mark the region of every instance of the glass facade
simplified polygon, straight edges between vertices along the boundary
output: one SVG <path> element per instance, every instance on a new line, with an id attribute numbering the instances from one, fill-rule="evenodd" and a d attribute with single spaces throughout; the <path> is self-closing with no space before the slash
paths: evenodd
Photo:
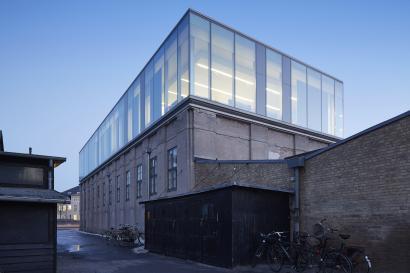
<path id="1" fill-rule="evenodd" d="M 307 122 L 307 99 L 306 70 L 306 66 L 292 60 L 291 65 L 291 111 L 292 123 L 306 128 Z"/>
<path id="2" fill-rule="evenodd" d="M 266 112 L 267 116 L 273 118 L 281 120 L 282 118 L 282 56 L 278 53 L 268 49 L 266 51 Z"/>
<path id="3" fill-rule="evenodd" d="M 131 141 L 188 96 L 204 98 L 220 104 L 265 116 L 270 119 L 283 121 L 321 133 L 342 137 L 344 129 L 343 124 L 344 112 L 343 100 L 344 96 L 343 83 L 284 54 L 255 41 L 193 11 L 188 11 L 130 86 L 85 145 L 80 152 L 79 177 L 82 179 Z M 285 64 L 290 62 L 290 66 Z"/>
<path id="4" fill-rule="evenodd" d="M 211 94 L 212 100 L 232 106 L 234 106 L 233 94 L 234 78 L 233 80 L 234 68 L 234 33 L 213 23 L 211 26 L 211 81 L 212 88 L 211 89 Z"/>

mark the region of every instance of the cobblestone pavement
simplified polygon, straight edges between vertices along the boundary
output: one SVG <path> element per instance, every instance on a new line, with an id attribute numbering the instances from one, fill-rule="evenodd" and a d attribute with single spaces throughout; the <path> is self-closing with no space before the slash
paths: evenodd
<path id="1" fill-rule="evenodd" d="M 266 267 L 260 266 L 255 269 L 247 268 L 238 268 L 233 270 L 206 265 L 190 261 L 150 253 L 145 251 L 141 248 L 133 248 L 123 247 L 111 244 L 101 237 L 84 233 L 74 229 L 59 229 L 57 238 L 58 244 L 57 250 L 58 256 L 57 273 L 126 273 L 130 272 L 147 273 L 167 272 L 168 273 L 183 273 L 187 272 L 194 273 L 212 273 L 240 272 L 244 273 L 253 272 L 269 272 Z"/>

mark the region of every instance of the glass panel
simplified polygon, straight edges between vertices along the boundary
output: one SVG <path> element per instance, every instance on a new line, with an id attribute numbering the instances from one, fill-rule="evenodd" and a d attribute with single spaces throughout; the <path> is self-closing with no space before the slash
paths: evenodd
<path id="1" fill-rule="evenodd" d="M 140 132 L 141 128 L 141 112 L 140 108 L 141 104 L 141 93 L 140 80 L 138 77 L 133 84 L 132 95 L 132 96 L 131 100 L 133 105 L 133 138 L 137 136 Z"/>
<path id="2" fill-rule="evenodd" d="M 307 70 L 308 94 L 308 126 L 309 128 L 317 131 L 321 131 L 321 74 L 315 70 L 309 69 Z"/>
<path id="3" fill-rule="evenodd" d="M 266 112 L 268 117 L 270 117 L 281 120 L 282 118 L 282 57 L 280 54 L 268 49 L 266 51 Z"/>
<path id="4" fill-rule="evenodd" d="M 209 52 L 210 42 L 209 40 L 210 24 L 208 21 L 197 16 L 191 14 L 190 20 L 191 50 L 191 93 L 196 96 L 207 98 L 209 98 Z"/>
<path id="5" fill-rule="evenodd" d="M 153 65 L 153 61 L 151 60 L 146 67 L 145 72 L 145 126 L 147 126 L 151 124 L 152 120 L 152 110 L 153 90 L 153 82 L 154 74 L 153 76 L 154 70 Z"/>
<path id="6" fill-rule="evenodd" d="M 344 111 L 343 98 L 344 94 L 343 89 L 343 83 L 339 82 L 340 81 L 335 81 L 335 132 L 336 136 L 341 137 L 343 137 L 344 133 Z"/>
<path id="7" fill-rule="evenodd" d="M 132 84 L 126 93 L 127 99 L 127 142 L 129 142 L 133 137 L 133 125 L 134 113 L 133 94 L 133 85 L 135 84 Z"/>
<path id="8" fill-rule="evenodd" d="M 255 112 L 256 108 L 255 99 L 256 101 L 256 87 L 255 50 L 255 43 L 239 35 L 235 35 L 235 102 L 235 106 L 244 110 Z"/>
<path id="9" fill-rule="evenodd" d="M 322 132 L 329 134 L 334 134 L 334 109 L 335 111 L 334 104 L 334 87 L 335 81 L 331 78 L 324 75 L 322 75 Z"/>
<path id="10" fill-rule="evenodd" d="M 306 80 L 306 68 L 305 66 L 294 61 L 291 61 L 291 97 L 292 119 L 292 123 L 298 125 L 306 127 L 307 120 L 306 115 L 307 117 L 306 104 L 307 106 L 306 95 L 307 91 Z"/>
<path id="11" fill-rule="evenodd" d="M 155 56 L 154 59 L 154 107 L 153 111 L 154 111 L 153 121 L 156 121 L 164 112 L 165 105 L 164 94 L 164 51 L 162 47 Z"/>
<path id="12" fill-rule="evenodd" d="M 234 34 L 222 27 L 212 24 L 211 27 L 211 61 L 212 59 L 211 68 L 211 82 L 212 86 L 211 89 L 212 93 L 211 98 L 215 101 L 233 106 L 234 105 L 233 94 L 234 52 Z"/>
<path id="13" fill-rule="evenodd" d="M 177 33 L 174 31 L 167 41 L 165 45 L 165 91 L 166 105 L 165 110 L 167 111 L 171 106 L 177 102 L 177 91 L 178 93 L 177 84 Z"/>
<path id="14" fill-rule="evenodd" d="M 180 24 L 178 27 L 178 72 L 179 86 L 178 84 L 180 98 L 184 98 L 188 96 L 189 92 L 189 47 L 188 49 L 189 44 L 188 35 L 189 35 L 188 30 L 188 17 L 186 17 Z"/>

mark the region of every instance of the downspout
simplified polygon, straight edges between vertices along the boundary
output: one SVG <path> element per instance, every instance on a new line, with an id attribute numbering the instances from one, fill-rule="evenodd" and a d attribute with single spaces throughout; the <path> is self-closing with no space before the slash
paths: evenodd
<path id="1" fill-rule="evenodd" d="M 289 168 L 294 170 L 293 171 L 293 175 L 292 180 L 294 183 L 293 196 L 293 200 L 291 209 L 292 215 L 292 226 L 291 228 L 293 232 L 291 232 L 292 240 L 294 235 L 300 232 L 300 171 L 303 166 L 304 168 L 304 158 L 303 156 L 299 157 L 295 157 L 290 159 L 289 158 L 287 163 Z"/>
<path id="2" fill-rule="evenodd" d="M 295 234 L 299 233 L 300 229 L 300 168 L 295 166 L 294 171 L 294 219 L 294 224 L 293 228 L 294 230 L 294 234 Z"/>

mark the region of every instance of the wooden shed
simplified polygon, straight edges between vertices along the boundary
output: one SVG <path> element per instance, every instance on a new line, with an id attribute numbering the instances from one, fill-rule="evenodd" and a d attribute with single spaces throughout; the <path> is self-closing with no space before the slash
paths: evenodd
<path id="1" fill-rule="evenodd" d="M 240 265 L 250 264 L 258 242 L 259 232 L 269 232 L 273 230 L 288 231 L 290 227 L 289 206 L 289 193 L 251 187 L 235 185 L 221 187 L 206 191 L 188 194 L 176 197 L 145 201 L 145 248 L 150 251 L 219 266 L 231 268 Z"/>
<path id="2" fill-rule="evenodd" d="M 38 155 L 5 152 L 0 150 L 0 272 L 39 272 L 43 273 L 56 272 L 56 209 L 57 203 L 67 202 L 66 197 L 54 190 L 54 168 L 64 162 L 66 158 Z"/>

